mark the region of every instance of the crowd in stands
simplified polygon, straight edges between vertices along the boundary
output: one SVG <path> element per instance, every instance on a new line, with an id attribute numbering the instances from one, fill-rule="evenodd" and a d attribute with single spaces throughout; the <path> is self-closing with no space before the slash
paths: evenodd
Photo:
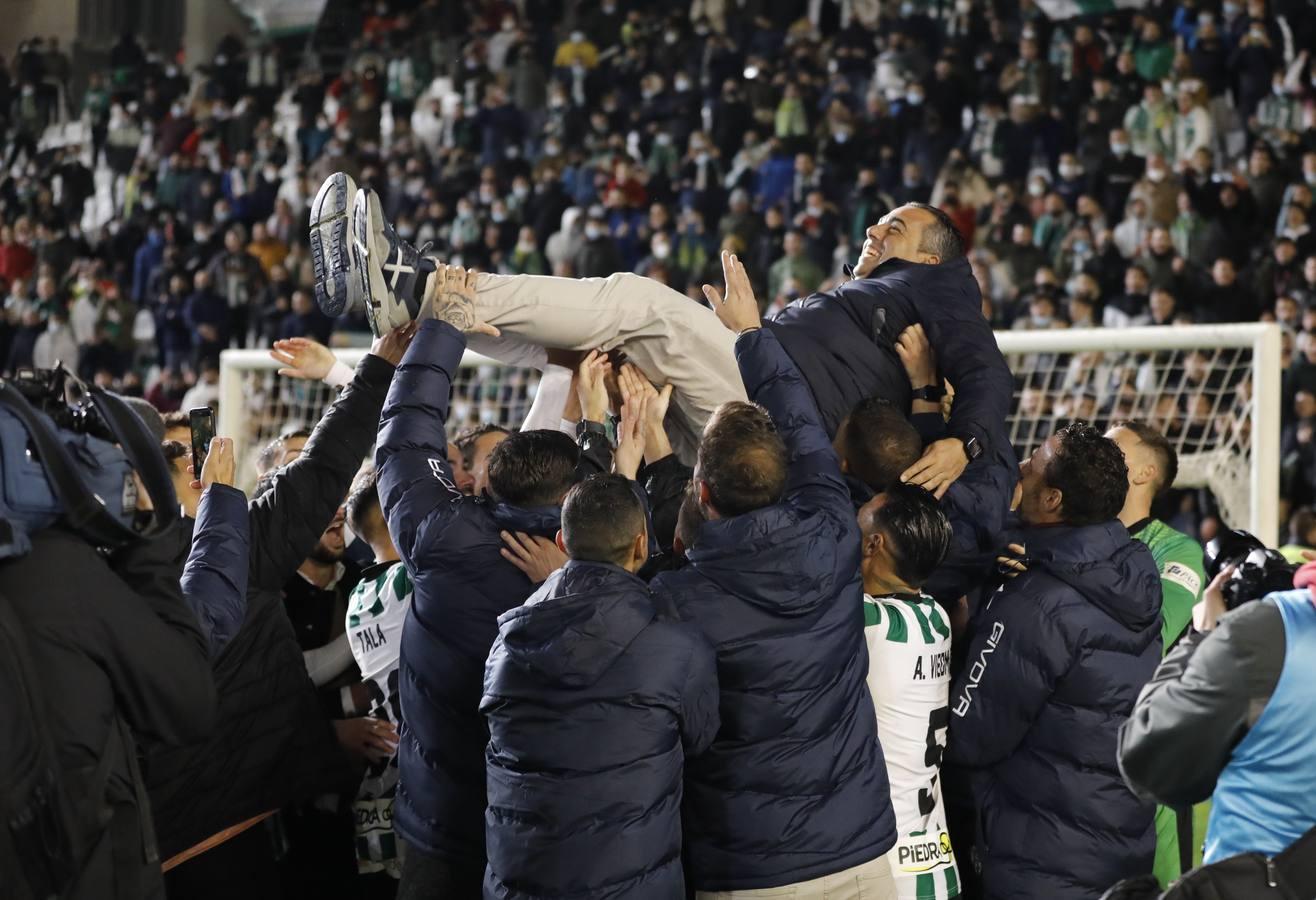
<path id="1" fill-rule="evenodd" d="M 1316 293 L 1316 237 L 1308 222 L 1316 176 L 1311 18 L 1298 3 L 1163 4 L 1101 17 L 1051 21 L 1037 4 L 835 4 L 755 3 L 660 10 L 643 4 L 433 3 L 374 4 L 340 70 L 322 71 L 299 45 L 226 37 L 212 60 L 180 60 L 125 35 L 112 50 L 108 69 L 70 76 L 70 60 L 55 40 L 29 39 L 0 76 L 0 108 L 10 136 L 0 200 L 1 371 L 61 360 L 84 376 L 173 408 L 223 348 L 363 327 L 360 319 L 334 325 L 314 308 L 304 223 L 313 189 L 330 171 L 343 170 L 379 190 L 403 237 L 486 271 L 601 276 L 625 269 L 659 279 L 699 301 L 722 248 L 741 254 L 768 309 L 838 282 L 870 223 L 898 203 L 927 200 L 947 210 L 969 241 L 986 313 L 996 329 L 1040 329 L 1276 319 L 1286 328 L 1286 496 L 1300 506 L 1312 502 L 1316 451 L 1301 421 L 1316 383 L 1308 335 Z M 1111 412 L 1130 377 L 1078 359 L 1063 373 L 1019 374 L 1022 407 L 1047 426 L 1092 402 Z M 1221 401 L 1175 379 L 1156 417 L 1170 432 L 1197 429 Z M 41 144 L 42 134 L 70 108 L 80 109 L 81 141 Z M 1014 434 L 1026 451 L 1045 434 Z"/>
<path id="2" fill-rule="evenodd" d="M 1192 867 L 1251 850 L 1273 857 L 1312 827 L 1309 699 L 1291 686 L 1313 673 L 1316 607 L 1302 590 L 1227 613 L 1222 586 L 1235 570 L 1171 526 L 1210 510 L 1172 491 L 1179 458 L 1246 428 L 1247 369 L 1194 350 L 1148 385 L 1145 359 L 1112 363 L 1097 353 L 1003 358 L 989 332 L 1278 321 L 1284 330 L 1284 500 L 1294 509 L 1290 554 L 1316 541 L 1316 260 L 1316 60 L 1316 17 L 1302 0 L 1183 0 L 1054 21 L 1051 1 L 701 0 L 669 8 L 630 0 L 381 0 L 366 7 L 343 65 L 327 71 L 301 43 L 225 36 L 212 60 L 180 59 L 122 36 L 103 70 L 82 73 L 53 40 L 26 40 L 0 80 L 7 143 L 0 189 L 0 376 L 62 362 L 87 382 L 126 395 L 163 450 L 185 525 L 146 546 L 158 571 L 147 580 L 80 546 L 85 571 L 128 581 L 185 646 L 191 719 L 179 727 L 159 707 L 178 698 L 146 638 L 111 633 L 118 665 L 84 676 L 134 685 L 77 745 L 119 747 L 105 816 L 66 895 L 199 898 L 594 897 L 724 900 L 781 889 L 803 898 L 1094 900 L 1119 880 L 1147 876 L 1163 888 Z M 567 277 L 505 336 L 528 341 L 611 284 L 638 291 L 632 272 L 666 286 L 682 304 L 588 346 L 546 348 L 566 381 L 537 390 L 529 416 L 472 429 L 452 407 L 453 378 L 468 341 L 492 337 L 488 274 Z M 196 472 L 186 410 L 216 403 L 221 350 L 272 347 L 283 376 L 342 389 L 313 428 L 290 427 L 262 448 L 244 516 L 228 441 Z M 37 595 L 58 554 L 38 540 L 40 553 L 0 564 L 0 585 L 35 629 L 37 666 L 105 649 L 68 641 Z M 1247 695 L 1202 687 L 1254 642 L 1268 659 Z M 695 375 L 650 383 L 654 345 Z M 370 299 L 333 318 L 322 309 L 348 281 Z M 331 347 L 369 344 L 355 372 L 336 363 Z M 1190 819 L 1222 776 L 1209 829 Z M 1196 744 L 1213 754 L 1181 767 L 1170 756 Z M 699 379 L 719 382 L 713 403 L 689 389 Z M 1257 823 L 1246 804 L 1258 796 L 1274 814 Z"/>

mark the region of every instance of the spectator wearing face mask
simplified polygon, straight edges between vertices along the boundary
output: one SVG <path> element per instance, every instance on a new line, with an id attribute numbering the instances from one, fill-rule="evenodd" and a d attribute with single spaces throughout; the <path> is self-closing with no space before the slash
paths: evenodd
<path id="1" fill-rule="evenodd" d="M 1124 209 L 1129 195 L 1134 185 L 1145 172 L 1145 161 L 1142 155 L 1133 153 L 1128 134 L 1124 129 L 1115 129 L 1110 134 L 1109 144 L 1110 152 L 1102 161 L 1095 175 L 1095 190 L 1101 207 L 1108 216 L 1114 216 Z"/>
<path id="2" fill-rule="evenodd" d="M 605 277 L 622 269 L 622 264 L 620 255 L 601 215 L 597 216 L 591 214 L 586 221 L 583 232 L 584 240 L 574 260 L 573 271 L 576 277 Z"/>

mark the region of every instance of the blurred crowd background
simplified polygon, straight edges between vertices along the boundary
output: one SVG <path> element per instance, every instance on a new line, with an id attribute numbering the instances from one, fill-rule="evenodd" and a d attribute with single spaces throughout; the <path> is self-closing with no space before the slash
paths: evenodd
<path id="1" fill-rule="evenodd" d="M 1308 0 L 1149 3 L 1092 14 L 1064 1 L 697 0 L 689 5 L 607 0 L 387 0 L 364 4 L 330 2 L 316 32 L 282 38 L 230 33 L 207 60 L 123 34 L 102 64 L 90 65 L 51 38 L 30 37 L 0 71 L 0 112 L 6 137 L 0 181 L 0 371 L 64 362 L 87 380 L 146 397 L 164 411 L 215 402 L 219 350 L 305 335 L 335 345 L 364 343 L 364 320 L 323 318 L 312 301 L 306 206 L 323 177 L 340 169 L 379 191 L 400 235 L 451 262 L 497 272 L 597 276 L 628 269 L 661 280 L 702 303 L 701 283 L 720 280 L 719 249 L 741 253 L 765 303 L 776 308 L 845 277 L 869 226 L 895 204 L 925 200 L 948 210 L 969 240 L 986 314 L 998 329 L 1110 328 L 1276 320 L 1284 327 L 1284 499 L 1295 510 L 1316 497 L 1316 238 L 1309 221 L 1316 182 L 1316 7 Z M 1098 355 L 1080 355 L 1021 378 L 1020 407 L 1039 424 L 1034 435 L 1014 436 L 1022 454 L 1044 436 L 1053 418 L 1113 416 L 1137 379 L 1102 366 Z M 1241 370 L 1223 370 L 1208 352 L 1187 358 L 1146 402 L 1167 434 L 1220 439 L 1221 394 L 1249 390 Z"/>

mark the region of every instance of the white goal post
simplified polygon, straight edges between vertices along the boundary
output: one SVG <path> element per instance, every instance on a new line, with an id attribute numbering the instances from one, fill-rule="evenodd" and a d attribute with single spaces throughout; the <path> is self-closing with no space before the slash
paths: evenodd
<path id="1" fill-rule="evenodd" d="M 997 332 L 997 340 L 1017 381 L 1008 427 L 1016 450 L 1025 455 L 1058 425 L 1078 417 L 1106 425 L 1122 419 L 1142 419 L 1166 433 L 1180 455 L 1179 487 L 1210 487 L 1227 525 L 1247 528 L 1272 547 L 1278 540 L 1281 390 L 1281 332 L 1274 323 Z M 337 393 L 324 385 L 277 377 L 277 365 L 264 350 L 225 350 L 221 356 L 219 434 L 235 438 L 241 486 L 250 487 L 255 482 L 255 453 L 290 424 L 311 428 Z M 517 427 L 529 408 L 539 379 L 536 371 L 511 368 L 468 351 L 454 385 L 450 424 L 452 433 L 483 423 Z M 366 349 L 335 350 L 341 361 L 354 367 Z"/>
<path id="2" fill-rule="evenodd" d="M 1277 546 L 1279 531 L 1281 408 L 1281 328 L 1274 323 L 1078 329 L 997 332 L 997 339 L 1017 382 L 1009 426 L 1016 449 L 1024 453 L 1050 430 L 1047 426 L 1079 417 L 1107 425 L 1122 419 L 1139 419 L 1166 433 L 1179 455 L 1180 467 L 1176 487 L 1209 487 L 1215 496 L 1226 524 L 1248 529 L 1269 546 Z M 1048 416 L 1047 401 L 1057 404 Z"/>

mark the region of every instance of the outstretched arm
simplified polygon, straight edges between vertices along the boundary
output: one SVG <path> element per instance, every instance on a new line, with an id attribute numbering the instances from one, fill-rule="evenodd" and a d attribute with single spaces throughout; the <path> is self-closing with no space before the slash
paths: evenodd
<path id="1" fill-rule="evenodd" d="M 402 349 L 410 336 L 397 337 L 402 330 L 382 340 L 361 361 L 352 380 L 312 432 L 301 457 L 276 472 L 271 489 L 249 503 L 251 544 L 251 585 L 277 589 L 312 550 L 346 496 L 353 480 L 374 439 L 386 393 L 393 376 L 396 361 L 385 358 L 390 346 Z"/>
<path id="2" fill-rule="evenodd" d="M 720 321 L 738 335 L 735 352 L 747 395 L 767 410 L 788 450 L 788 495 L 812 495 L 820 505 L 838 505 L 853 522 L 851 500 L 837 458 L 824 428 L 813 396 L 797 367 L 772 333 L 761 328 L 759 308 L 743 265 L 735 255 L 723 252 L 722 259 L 727 291 L 725 299 L 709 284 L 703 288 Z"/>
<path id="3" fill-rule="evenodd" d="M 212 441 L 198 482 L 205 489 L 198 508 L 192 545 L 180 581 L 183 597 L 196 613 L 213 659 L 237 633 L 245 619 L 250 561 L 249 520 L 246 497 L 232 485 L 235 468 L 232 439 L 215 437 Z"/>
<path id="4" fill-rule="evenodd" d="M 443 266 L 430 278 L 423 308 L 432 308 L 434 318 L 423 322 L 397 370 L 380 416 L 376 460 L 381 505 L 396 548 L 409 569 L 416 570 L 416 560 L 435 545 L 437 536 L 456 514 L 463 496 L 455 485 L 447 455 L 446 421 L 451 384 L 466 347 L 465 332 L 489 328 L 476 322 L 473 311 L 475 274 Z"/>

